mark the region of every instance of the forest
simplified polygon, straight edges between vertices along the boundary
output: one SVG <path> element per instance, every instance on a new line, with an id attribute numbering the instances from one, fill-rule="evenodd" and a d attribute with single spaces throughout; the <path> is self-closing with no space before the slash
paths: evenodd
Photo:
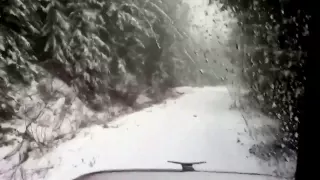
<path id="1" fill-rule="evenodd" d="M 14 134 L 30 142 L 37 141 L 39 146 L 49 146 L 58 139 L 67 134 L 62 129 L 62 121 L 68 117 L 79 119 L 68 133 L 82 127 L 88 126 L 87 119 L 94 119 L 97 124 L 100 119 L 111 118 L 120 112 L 111 112 L 115 106 L 120 106 L 123 111 L 134 108 L 141 108 L 136 102 L 141 94 L 145 94 L 152 104 L 160 102 L 171 88 L 181 86 L 195 86 L 228 84 L 236 80 L 227 78 L 232 74 L 237 76 L 237 82 L 233 86 L 249 89 L 245 105 L 256 108 L 268 116 L 279 120 L 282 126 L 278 144 L 297 151 L 299 118 L 304 111 L 303 106 L 305 75 L 306 43 L 309 37 L 308 24 L 311 16 L 296 1 L 282 0 L 208 0 L 208 6 L 221 2 L 220 11 L 227 11 L 238 22 L 225 25 L 232 27 L 226 47 L 228 59 L 224 60 L 228 67 L 223 67 L 214 57 L 215 52 L 208 50 L 200 51 L 200 55 L 193 51 L 198 45 L 190 33 L 191 22 L 188 15 L 191 9 L 187 3 L 182 0 L 128 0 L 124 1 L 114 0 L 1 0 L 0 9 L 0 144 L 11 144 L 10 135 Z M 51 128 L 51 132 L 56 132 L 57 136 L 37 138 L 31 130 L 33 128 Z M 20 121 L 26 124 L 24 133 L 7 124 L 15 124 Z M 217 76 L 208 72 L 213 69 L 226 70 Z M 84 109 L 89 113 L 79 115 Z M 80 104 L 82 109 L 73 110 Z M 99 118 L 97 114 L 102 114 L 104 118 Z M 56 108 L 58 100 L 61 104 Z M 209 36 L 215 36 L 213 31 Z M 202 12 L 208 16 L 213 15 Z"/>

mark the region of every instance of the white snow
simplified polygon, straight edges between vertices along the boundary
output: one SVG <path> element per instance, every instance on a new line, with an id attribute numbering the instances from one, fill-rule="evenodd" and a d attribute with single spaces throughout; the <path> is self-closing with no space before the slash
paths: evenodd
<path id="1" fill-rule="evenodd" d="M 277 167 L 268 165 L 249 153 L 249 148 L 257 142 L 248 135 L 247 126 L 241 114 L 238 110 L 230 110 L 230 106 L 233 102 L 226 87 L 210 87 L 196 88 L 185 87 L 176 89 L 186 94 L 175 100 L 168 100 L 164 103 L 143 110 L 132 114 L 121 117 L 109 124 L 109 128 L 106 129 L 99 126 L 95 126 L 82 130 L 74 139 L 64 143 L 40 159 L 34 160 L 30 159 L 24 166 L 27 169 L 43 168 L 53 166 L 42 179 L 51 180 L 69 180 L 83 174 L 100 170 L 140 168 L 175 168 L 179 169 L 181 168 L 177 165 L 167 163 L 167 160 L 188 162 L 193 161 L 206 161 L 206 164 L 196 166 L 196 170 L 227 171 L 232 171 L 253 173 L 272 174 Z M 41 179 L 35 176 L 30 179 Z"/>

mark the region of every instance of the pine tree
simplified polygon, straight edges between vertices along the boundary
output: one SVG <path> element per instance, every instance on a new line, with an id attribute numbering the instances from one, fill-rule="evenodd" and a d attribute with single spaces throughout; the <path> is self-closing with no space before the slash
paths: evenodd
<path id="1" fill-rule="evenodd" d="M 68 84 L 78 89 L 80 98 L 88 104 L 98 96 L 102 96 L 107 99 L 108 93 L 115 90 L 118 85 L 126 86 L 129 84 L 134 84 L 136 91 L 141 91 L 142 87 L 136 84 L 142 85 L 152 81 L 157 73 L 159 77 L 157 81 L 161 81 L 162 75 L 173 70 L 164 69 L 161 57 L 164 48 L 163 47 L 166 38 L 170 38 L 173 43 L 176 35 L 179 33 L 172 23 L 171 19 L 163 9 L 162 1 L 118 1 L 114 0 L 106 1 L 101 0 L 89 1 L 72 0 L 65 3 L 59 0 L 43 3 L 46 14 L 45 24 L 41 31 L 45 41 L 44 53 L 40 53 L 39 59 L 45 58 L 44 67 L 55 76 L 58 77 Z"/>
<path id="2" fill-rule="evenodd" d="M 45 17 L 43 20 L 43 25 L 41 29 L 41 36 L 42 36 L 39 40 L 41 45 L 37 55 L 41 61 L 44 68 L 55 76 L 57 76 L 69 85 L 72 77 L 71 70 L 72 66 L 67 60 L 70 55 L 70 49 L 68 45 L 69 34 L 70 24 L 69 20 L 67 16 L 68 10 L 66 6 L 66 2 L 62 0 L 51 0 L 53 1 L 44 0 L 42 4 L 42 8 L 45 13 Z"/>
<path id="3" fill-rule="evenodd" d="M 8 93 L 13 90 L 18 86 L 27 86 L 38 75 L 38 71 L 34 63 L 36 63 L 37 59 L 33 52 L 33 37 L 38 35 L 41 27 L 41 21 L 37 15 L 40 5 L 38 2 L 34 2 L 30 0 L 1 0 L 0 5 L 0 85 L 2 90 L 0 96 L 0 113 L 3 119 L 10 119 L 11 115 L 14 114 L 14 105 L 12 104 L 13 98 Z"/>
<path id="4" fill-rule="evenodd" d="M 8 91 L 3 91 L 3 100 L 10 90 L 7 86 L 12 81 L 26 84 L 39 77 L 39 68 L 50 73 L 54 77 L 58 78 L 78 90 L 78 94 L 82 101 L 90 105 L 100 96 L 107 100 L 110 93 L 121 86 L 127 94 L 133 88 L 136 94 L 147 86 L 164 83 L 164 79 L 170 80 L 174 76 L 172 59 L 168 57 L 173 53 L 166 50 L 182 36 L 180 31 L 175 26 L 171 16 L 175 16 L 172 10 L 181 2 L 172 3 L 161 0 L 147 1 L 139 1 L 135 0 L 123 1 L 112 0 L 108 1 L 102 0 L 92 0 L 88 1 L 74 0 L 67 1 L 61 0 L 42 0 L 34 2 L 30 0 L 3 1 L 1 5 L 1 29 L 0 40 L 2 86 Z"/>
<path id="5" fill-rule="evenodd" d="M 93 1 L 86 2 L 77 0 L 73 0 L 67 4 L 70 12 L 68 17 L 72 25 L 69 43 L 68 42 L 71 53 L 71 55 L 68 60 L 72 66 L 72 72 L 73 76 L 72 83 L 80 92 L 80 98 L 91 105 L 95 100 L 97 95 L 106 95 L 108 82 L 109 70 L 109 64 L 111 60 L 111 52 L 109 44 L 103 41 L 99 32 L 103 26 L 97 22 L 97 13 L 102 10 L 103 2 Z"/>

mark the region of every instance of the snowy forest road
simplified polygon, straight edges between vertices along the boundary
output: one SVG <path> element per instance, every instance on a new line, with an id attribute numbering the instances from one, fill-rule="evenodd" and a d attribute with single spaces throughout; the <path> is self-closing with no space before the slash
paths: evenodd
<path id="1" fill-rule="evenodd" d="M 249 148 L 255 143 L 246 132 L 248 132 L 247 127 L 239 111 L 229 109 L 232 102 L 226 87 L 215 87 L 193 88 L 186 87 L 176 89 L 185 93 L 181 98 L 168 100 L 166 102 L 120 118 L 110 124 L 110 128 L 105 129 L 97 126 L 85 129 L 74 139 L 63 144 L 53 151 L 42 158 L 37 164 L 48 165 L 48 161 L 55 166 L 49 171 L 45 179 L 55 180 L 58 179 L 71 179 L 85 173 L 102 170 L 148 168 L 146 169 L 163 168 L 181 168 L 177 165 L 168 163 L 167 161 L 180 161 L 185 162 L 206 161 L 206 164 L 196 166 L 196 170 L 225 171 L 233 171 L 243 173 L 251 173 L 272 174 L 276 167 L 265 166 L 256 156 L 249 154 Z"/>

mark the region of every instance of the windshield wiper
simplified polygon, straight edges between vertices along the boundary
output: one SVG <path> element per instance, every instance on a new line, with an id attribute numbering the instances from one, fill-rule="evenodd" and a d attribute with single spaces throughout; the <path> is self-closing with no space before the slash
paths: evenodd
<path id="1" fill-rule="evenodd" d="M 243 175 L 260 176 L 273 177 L 285 179 L 293 179 L 293 177 L 284 177 L 276 175 L 268 174 L 255 173 L 245 172 L 227 171 L 213 171 L 195 170 L 193 166 L 194 165 L 200 164 L 204 164 L 206 163 L 205 161 L 199 162 L 187 162 L 189 163 L 183 162 L 171 161 L 167 161 L 167 162 L 175 164 L 178 164 L 182 166 L 182 172 L 205 172 L 209 173 L 226 174 L 234 174 Z"/>
<path id="2" fill-rule="evenodd" d="M 168 161 L 169 163 L 178 164 L 182 166 L 182 171 L 184 172 L 195 171 L 195 168 L 194 170 L 193 165 L 199 164 L 203 164 L 207 162 L 201 161 L 203 162 L 192 162 L 186 163 L 174 161 Z"/>

